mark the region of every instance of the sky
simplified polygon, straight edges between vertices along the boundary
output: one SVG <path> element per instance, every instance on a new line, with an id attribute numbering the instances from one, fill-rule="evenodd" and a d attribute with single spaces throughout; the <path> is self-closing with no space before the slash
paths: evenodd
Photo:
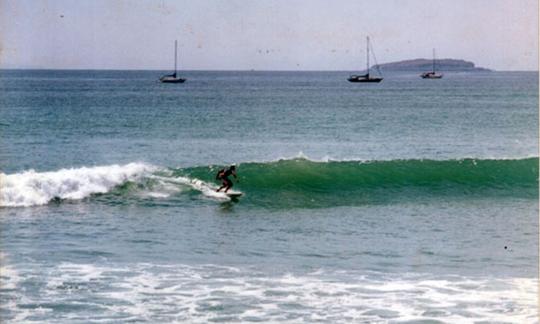
<path id="1" fill-rule="evenodd" d="M 179 41 L 179 69 L 191 70 L 357 70 L 365 67 L 365 37 L 370 35 L 378 63 L 418 58 L 431 58 L 432 48 L 436 48 L 437 58 L 452 58 L 472 61 L 478 66 L 498 70 L 538 70 L 538 0 L 258 0 L 188 0 L 184 1 L 164 0 L 0 0 L 0 68 L 89 69 L 111 69 L 158 70 L 174 68 L 174 39 Z"/>

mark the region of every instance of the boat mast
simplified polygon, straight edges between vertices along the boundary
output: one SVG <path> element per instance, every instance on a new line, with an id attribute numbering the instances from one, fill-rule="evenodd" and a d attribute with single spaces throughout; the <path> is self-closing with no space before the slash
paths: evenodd
<path id="1" fill-rule="evenodd" d="M 174 63 L 175 61 L 174 68 L 174 74 L 176 77 L 177 69 L 177 40 L 175 40 L 175 58 Z"/>
<path id="2" fill-rule="evenodd" d="M 366 58 L 367 66 L 367 75 L 369 78 L 369 36 L 366 37 L 367 41 L 366 44 L 366 48 L 367 60 Z"/>
<path id="3" fill-rule="evenodd" d="M 433 47 L 433 54 L 432 69 L 433 73 L 435 74 L 435 50 Z"/>

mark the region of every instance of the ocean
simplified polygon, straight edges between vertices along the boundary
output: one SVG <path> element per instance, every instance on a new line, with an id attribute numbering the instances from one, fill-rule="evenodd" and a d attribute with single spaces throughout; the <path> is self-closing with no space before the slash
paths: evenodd
<path id="1" fill-rule="evenodd" d="M 170 322 L 409 323 L 538 323 L 538 127 L 538 72 L 447 73 L 442 80 L 425 80 L 412 73 L 388 73 L 381 84 L 355 84 L 347 82 L 348 72 L 213 72 L 185 71 L 185 84 L 162 84 L 157 80 L 165 71 L 0 70 L 0 320 L 10 323 Z M 238 169 L 233 188 L 245 194 L 236 200 L 213 192 L 216 171 L 234 163 Z"/>

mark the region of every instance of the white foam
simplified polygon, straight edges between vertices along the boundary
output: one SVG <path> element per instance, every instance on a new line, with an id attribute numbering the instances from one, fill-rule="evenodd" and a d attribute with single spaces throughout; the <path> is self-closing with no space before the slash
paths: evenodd
<path id="1" fill-rule="evenodd" d="M 507 156 L 485 155 L 471 156 L 467 155 L 461 156 L 429 156 L 411 157 L 407 156 L 397 157 L 385 157 L 369 158 L 358 156 L 342 157 L 338 158 L 327 155 L 317 158 L 311 157 L 301 151 L 296 154 L 291 156 L 281 156 L 277 158 L 269 160 L 254 160 L 240 163 L 239 166 L 243 163 L 263 163 L 296 160 L 306 160 L 312 162 L 324 163 L 333 162 L 357 162 L 361 163 L 374 162 L 386 162 L 400 160 L 422 160 L 445 161 L 475 160 L 519 160 L 531 158 L 537 158 L 539 157 L 537 153 L 523 154 L 525 155 Z"/>
<path id="2" fill-rule="evenodd" d="M 2 188 L 0 195 L 0 206 L 5 207 L 34 206 L 46 204 L 54 198 L 67 199 L 82 199 L 96 193 L 106 193 L 116 186 L 128 181 L 133 181 L 149 172 L 156 170 L 156 167 L 142 163 L 132 163 L 124 165 L 116 165 L 63 169 L 51 172 L 38 172 L 30 170 L 14 174 L 8 174 L 0 173 L 0 184 Z"/>
<path id="3" fill-rule="evenodd" d="M 120 321 L 179 322 L 202 323 L 229 316 L 231 321 L 248 321 L 253 317 L 265 322 L 310 322 L 319 321 L 336 323 L 359 322 L 387 322 L 393 320 L 435 320 L 451 323 L 472 323 L 481 321 L 523 323 L 532 323 L 536 321 L 537 278 L 437 277 L 427 274 L 389 274 L 348 271 L 332 272 L 321 271 L 301 274 L 274 274 L 262 273 L 250 268 L 237 268 L 208 265 L 191 266 L 179 264 L 163 265 L 143 263 L 119 265 L 100 265 L 64 263 L 44 272 L 40 267 L 23 267 L 21 277 L 39 278 L 48 285 L 36 285 L 40 291 L 28 293 L 21 289 L 10 292 L 18 295 L 12 297 L 29 304 L 55 303 L 99 306 L 102 310 L 99 319 L 106 321 Z M 21 321 L 32 315 L 26 308 L 13 303 L 5 306 Z M 68 315 L 77 317 L 76 312 Z"/>
<path id="4" fill-rule="evenodd" d="M 147 178 L 156 180 L 157 183 L 152 184 L 147 188 L 138 194 L 140 197 L 147 198 L 164 199 L 169 197 L 182 191 L 182 187 L 179 186 L 175 183 L 170 181 L 166 178 L 152 175 L 148 175 Z"/>
<path id="5" fill-rule="evenodd" d="M 170 196 L 170 194 L 168 193 L 161 192 L 155 191 L 151 191 L 153 192 L 147 192 L 142 195 L 147 197 L 154 198 L 159 198 L 157 199 L 166 198 Z"/>
<path id="6" fill-rule="evenodd" d="M 225 193 L 221 192 L 216 192 L 217 188 L 216 186 L 210 184 L 198 179 L 180 178 L 185 181 L 187 181 L 185 183 L 189 185 L 196 190 L 201 192 L 204 196 L 215 199 L 220 200 L 229 201 L 230 199 Z"/>
<path id="7" fill-rule="evenodd" d="M 167 177 L 153 176 L 152 178 L 165 182 L 170 182 L 183 185 L 191 188 L 195 190 L 200 192 L 206 197 L 223 201 L 229 201 L 232 199 L 223 192 L 216 192 L 217 186 L 208 183 L 198 179 L 193 179 L 186 177 L 173 177 L 169 178 Z"/>

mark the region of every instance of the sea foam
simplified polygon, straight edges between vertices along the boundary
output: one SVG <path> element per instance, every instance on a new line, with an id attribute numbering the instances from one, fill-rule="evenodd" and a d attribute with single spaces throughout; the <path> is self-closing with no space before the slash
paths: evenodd
<path id="1" fill-rule="evenodd" d="M 270 274 L 246 267 L 229 267 L 212 264 L 201 265 L 132 263 L 128 265 L 109 264 L 105 265 L 70 263 L 62 262 L 43 272 L 41 266 L 21 267 L 11 266 L 3 280 L 15 289 L 6 290 L 6 301 L 2 301 L 12 320 L 19 322 L 30 321 L 36 314 L 36 305 L 42 305 L 42 312 L 53 312 L 55 305 L 82 310 L 70 313 L 58 312 L 56 321 L 88 321 L 87 313 L 99 309 L 101 322 L 125 322 L 129 321 L 206 323 L 214 321 L 237 322 L 268 322 L 309 323 L 317 322 L 344 323 L 358 322 L 383 323 L 394 321 L 430 323 L 474 323 L 481 322 L 536 323 L 536 302 L 538 278 L 509 277 L 505 278 L 460 276 L 456 275 L 436 276 L 420 273 L 389 274 L 349 270 L 334 271 L 321 269 L 311 273 L 279 273 Z M 30 293 L 19 286 L 28 278 L 36 278 L 40 284 L 35 286 L 36 291 Z M 8 303 L 7 299 L 20 301 Z"/>
<path id="2" fill-rule="evenodd" d="M 133 181 L 148 173 L 158 169 L 154 166 L 142 163 L 131 163 L 124 165 L 116 165 L 63 169 L 51 172 L 37 172 L 33 170 L 28 170 L 20 173 L 10 174 L 0 173 L 0 207 L 16 207 L 42 205 L 47 203 L 53 199 L 82 199 L 94 194 L 108 192 L 113 188 L 127 181 Z"/>

